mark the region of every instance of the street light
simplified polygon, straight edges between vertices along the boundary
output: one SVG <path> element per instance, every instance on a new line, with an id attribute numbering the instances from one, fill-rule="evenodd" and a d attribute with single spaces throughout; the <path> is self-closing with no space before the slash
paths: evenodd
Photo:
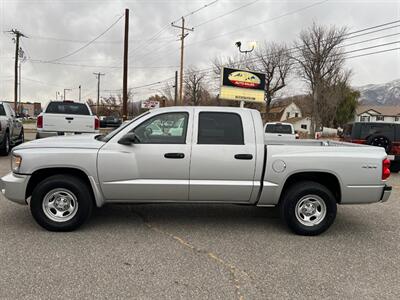
<path id="1" fill-rule="evenodd" d="M 238 40 L 235 44 L 238 48 L 240 53 L 245 53 L 245 54 L 249 53 L 253 51 L 255 47 L 255 43 L 253 43 L 255 42 L 251 43 L 252 48 L 249 50 L 242 50 L 241 47 L 242 43 L 239 41 Z"/>

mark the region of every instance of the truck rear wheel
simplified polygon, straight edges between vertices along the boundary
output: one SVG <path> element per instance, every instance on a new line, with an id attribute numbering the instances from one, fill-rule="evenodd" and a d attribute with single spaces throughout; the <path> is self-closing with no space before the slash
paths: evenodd
<path id="1" fill-rule="evenodd" d="M 8 131 L 6 131 L 6 133 L 4 135 L 3 141 L 1 145 L 0 146 L 0 155 L 5 156 L 7 156 L 9 154 L 11 146 L 10 143 L 10 139 Z"/>
<path id="2" fill-rule="evenodd" d="M 44 228 L 51 231 L 71 231 L 77 229 L 87 220 L 91 213 L 93 205 L 92 196 L 87 185 L 78 178 L 68 175 L 54 175 L 40 182 L 33 191 L 30 203 L 31 213 L 38 224 Z"/>
<path id="3" fill-rule="evenodd" d="M 297 234 L 309 236 L 320 234 L 328 229 L 335 219 L 337 210 L 335 197 L 332 195 L 331 191 L 324 186 L 316 182 L 310 181 L 302 181 L 290 186 L 283 196 L 280 204 L 281 216 L 291 230 Z"/>

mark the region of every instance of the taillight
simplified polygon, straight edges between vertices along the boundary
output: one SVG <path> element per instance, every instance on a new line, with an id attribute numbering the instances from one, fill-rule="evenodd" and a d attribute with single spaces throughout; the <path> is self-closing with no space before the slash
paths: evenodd
<path id="1" fill-rule="evenodd" d="M 43 126 L 43 116 L 38 116 L 37 119 L 37 128 L 42 128 Z"/>
<path id="2" fill-rule="evenodd" d="M 382 162 L 382 180 L 386 180 L 390 175 L 390 160 L 386 158 Z"/>
<path id="3" fill-rule="evenodd" d="M 99 129 L 100 122 L 97 116 L 95 116 L 94 125 L 95 130 Z"/>

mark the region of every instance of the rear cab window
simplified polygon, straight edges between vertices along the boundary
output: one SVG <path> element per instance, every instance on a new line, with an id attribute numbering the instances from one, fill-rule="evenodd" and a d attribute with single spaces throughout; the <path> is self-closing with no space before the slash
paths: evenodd
<path id="1" fill-rule="evenodd" d="M 239 145 L 244 145 L 243 125 L 241 117 L 236 113 L 214 112 L 199 112 L 198 139 L 198 144 L 216 144 Z"/>
<path id="2" fill-rule="evenodd" d="M 267 124 L 265 128 L 265 133 L 269 133 L 286 134 L 293 134 L 292 127 L 291 125 L 285 124 L 280 124 L 276 123 L 278 124 Z"/>
<path id="3" fill-rule="evenodd" d="M 91 115 L 91 114 L 88 108 L 85 104 L 80 103 L 68 102 L 50 102 L 46 109 L 45 113 L 58 114 L 62 114 L 83 115 Z"/>

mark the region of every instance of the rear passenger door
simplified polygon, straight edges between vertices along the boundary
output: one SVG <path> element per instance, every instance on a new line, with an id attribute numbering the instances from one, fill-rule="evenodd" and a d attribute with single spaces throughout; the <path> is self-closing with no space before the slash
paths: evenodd
<path id="1" fill-rule="evenodd" d="M 195 109 L 193 141 L 190 168 L 190 178 L 189 201 L 210 201 L 249 202 L 254 184 L 254 177 L 256 156 L 255 134 L 253 120 L 250 111 L 233 112 L 220 112 L 215 110 Z"/>

